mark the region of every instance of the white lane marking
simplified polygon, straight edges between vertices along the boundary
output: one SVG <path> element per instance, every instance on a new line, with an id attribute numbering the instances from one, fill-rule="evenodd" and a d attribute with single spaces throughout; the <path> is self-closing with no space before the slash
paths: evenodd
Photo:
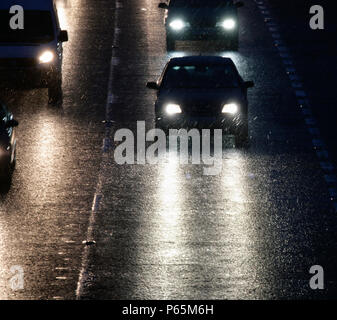
<path id="1" fill-rule="evenodd" d="M 328 151 L 326 150 L 318 150 L 316 153 L 318 158 L 321 159 L 326 159 L 326 161 L 329 157 Z"/>
<path id="2" fill-rule="evenodd" d="M 104 138 L 103 147 L 103 153 L 105 153 L 109 152 L 110 146 L 111 146 L 111 142 L 110 138 L 106 137 Z"/>
<path id="3" fill-rule="evenodd" d="M 95 195 L 92 207 L 92 212 L 93 212 L 97 213 L 99 209 L 102 198 L 102 195 L 100 194 L 95 194 Z"/>
<path id="4" fill-rule="evenodd" d="M 114 32 L 113 41 L 108 84 L 108 90 L 105 115 L 105 134 L 104 134 L 102 151 L 103 159 L 100 166 L 98 177 L 98 181 L 89 219 L 86 241 L 96 243 L 94 239 L 94 228 L 96 217 L 100 209 L 103 198 L 102 193 L 102 187 L 105 179 L 104 170 L 105 161 L 107 161 L 107 153 L 109 152 L 111 145 L 110 136 L 112 117 L 111 119 L 112 107 L 116 100 L 116 99 L 112 92 L 114 68 L 118 65 L 119 61 L 113 52 L 118 48 L 119 40 L 119 36 L 122 30 L 118 28 L 118 14 L 119 10 L 114 10 Z M 89 251 L 91 246 L 84 246 L 82 258 L 82 265 L 77 284 L 76 293 L 76 299 L 79 300 L 82 296 L 84 285 L 91 275 L 87 272 L 89 260 Z M 116 1 L 116 8 L 122 8 L 121 2 Z"/>
<path id="5" fill-rule="evenodd" d="M 297 77 L 299 76 L 292 74 L 290 74 L 288 75 L 290 80 L 293 81 L 300 81 L 300 77 Z"/>
<path id="6" fill-rule="evenodd" d="M 337 197 L 337 189 L 333 188 L 330 188 L 329 191 L 329 193 L 332 199 L 336 199 Z"/>
<path id="7" fill-rule="evenodd" d="M 318 139 L 312 139 L 312 143 L 315 148 L 323 148 L 324 146 L 324 144 L 322 140 Z"/>
<path id="8" fill-rule="evenodd" d="M 306 92 L 303 90 L 296 90 L 295 93 L 296 96 L 299 97 L 307 97 Z"/>
<path id="9" fill-rule="evenodd" d="M 320 165 L 324 173 L 324 179 L 328 185 L 334 185 L 334 188 L 330 188 L 329 191 L 331 199 L 335 200 L 336 194 L 336 176 L 332 173 L 336 170 L 329 160 L 329 156 L 328 152 L 325 148 L 325 144 L 321 138 L 319 129 L 316 126 L 316 121 L 313 117 L 309 101 L 306 93 L 303 89 L 303 84 L 296 73 L 296 70 L 288 48 L 283 41 L 279 31 L 280 29 L 278 23 L 275 22 L 272 17 L 264 18 L 265 23 L 271 34 L 275 46 L 284 65 L 291 84 L 305 120 L 309 133 L 313 136 L 312 143 L 315 150 L 316 148 L 316 155 L 320 161 Z M 255 0 L 260 11 L 263 16 L 270 14 L 268 7 L 263 0 Z M 332 203 L 335 210 L 337 213 L 337 203 L 336 201 Z"/>
<path id="10" fill-rule="evenodd" d="M 303 84 L 300 82 L 295 82 L 295 81 L 291 83 L 292 87 L 295 89 L 299 89 L 303 88 Z"/>
<path id="11" fill-rule="evenodd" d="M 320 136 L 320 132 L 318 128 L 312 127 L 311 127 L 308 129 L 311 135 L 316 136 Z"/>
<path id="12" fill-rule="evenodd" d="M 328 171 L 333 171 L 334 169 L 334 165 L 333 167 L 332 163 L 328 162 L 320 162 L 320 165 L 323 170 Z"/>
<path id="13" fill-rule="evenodd" d="M 281 58 L 284 58 L 285 60 L 285 58 L 289 59 L 290 58 L 290 54 L 286 52 L 284 53 L 280 53 Z"/>
<path id="14" fill-rule="evenodd" d="M 307 108 L 303 108 L 302 106 L 301 110 L 303 114 L 303 115 L 308 116 L 312 116 L 312 113 L 311 109 Z"/>
<path id="15" fill-rule="evenodd" d="M 327 183 L 330 184 L 335 184 L 336 182 L 336 176 L 331 174 L 332 175 L 325 175 L 324 177 Z"/>
<path id="16" fill-rule="evenodd" d="M 280 39 L 281 37 L 282 36 L 278 33 L 272 33 L 272 37 L 275 39 Z"/>
<path id="17" fill-rule="evenodd" d="M 313 118 L 305 118 L 305 122 L 308 126 L 312 126 L 316 125 L 316 120 Z"/>
<path id="18" fill-rule="evenodd" d="M 294 67 L 286 67 L 286 69 L 287 73 L 291 74 L 295 74 L 296 70 Z"/>

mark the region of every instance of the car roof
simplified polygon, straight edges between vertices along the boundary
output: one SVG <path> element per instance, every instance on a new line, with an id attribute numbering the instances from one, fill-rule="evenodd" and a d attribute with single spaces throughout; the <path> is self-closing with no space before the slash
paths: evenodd
<path id="1" fill-rule="evenodd" d="M 223 64 L 232 65 L 234 64 L 232 60 L 232 59 L 224 57 L 216 56 L 185 56 L 187 57 L 172 58 L 169 63 L 172 64 L 178 65 L 199 64 Z"/>
<path id="2" fill-rule="evenodd" d="M 11 6 L 18 5 L 22 6 L 25 10 L 48 10 L 48 11 L 52 9 L 54 5 L 53 0 L 1 0 L 0 3 L 0 9 L 5 10 L 3 9 L 8 9 L 8 11 Z"/>

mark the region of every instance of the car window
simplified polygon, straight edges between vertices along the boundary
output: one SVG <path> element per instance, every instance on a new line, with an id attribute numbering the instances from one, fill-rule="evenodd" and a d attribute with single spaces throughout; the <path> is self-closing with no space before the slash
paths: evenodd
<path id="1" fill-rule="evenodd" d="M 9 22 L 12 15 L 8 11 L 0 10 L 0 42 L 7 43 L 47 43 L 54 40 L 54 27 L 52 17 L 50 11 L 38 11 L 26 10 L 24 13 L 24 29 L 16 29 L 14 30 L 10 28 Z"/>
<path id="2" fill-rule="evenodd" d="M 212 65 L 172 65 L 168 67 L 163 78 L 162 87 L 165 88 L 228 88 L 239 87 L 240 83 L 240 78 L 236 69 L 232 65 L 218 64 L 214 64 Z"/>
<path id="3" fill-rule="evenodd" d="M 209 7 L 221 7 L 226 6 L 233 3 L 233 1 L 231 0 L 171 0 L 170 5 L 170 6 L 175 7 L 188 7 L 192 8 Z"/>

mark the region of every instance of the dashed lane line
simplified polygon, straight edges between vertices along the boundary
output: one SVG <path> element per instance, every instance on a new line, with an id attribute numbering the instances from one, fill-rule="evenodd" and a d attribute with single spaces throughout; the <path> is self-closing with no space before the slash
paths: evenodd
<path id="1" fill-rule="evenodd" d="M 301 109 L 305 123 L 312 138 L 312 145 L 320 162 L 320 166 L 323 172 L 324 179 L 329 189 L 330 201 L 336 213 L 337 212 L 336 181 L 335 169 L 330 160 L 329 159 L 329 155 L 325 144 L 317 127 L 317 121 L 314 119 L 310 103 L 302 82 L 296 70 L 294 61 L 291 56 L 289 48 L 285 44 L 281 35 L 279 25 L 271 15 L 269 7 L 264 0 L 255 0 L 256 3 L 263 17 L 267 27 L 270 32 L 273 39 L 273 43 L 285 67 L 286 72 L 289 78 L 291 86 L 294 90 L 294 94 Z"/>

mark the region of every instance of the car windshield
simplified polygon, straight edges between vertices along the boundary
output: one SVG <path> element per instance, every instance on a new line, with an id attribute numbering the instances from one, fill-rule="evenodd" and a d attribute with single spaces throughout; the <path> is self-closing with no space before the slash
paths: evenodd
<path id="1" fill-rule="evenodd" d="M 234 88 L 239 87 L 240 79 L 237 71 L 232 65 L 218 64 L 211 65 L 175 65 L 169 66 L 163 78 L 162 85 L 163 88 Z"/>
<path id="2" fill-rule="evenodd" d="M 10 28 L 10 19 L 14 16 L 8 12 L 10 11 L 0 10 L 0 43 L 47 43 L 54 40 L 54 31 L 53 22 L 50 11 L 36 11 L 26 10 L 24 13 L 24 29 L 16 29 L 14 30 Z"/>
<path id="3" fill-rule="evenodd" d="M 171 0 L 170 5 L 170 6 L 175 7 L 187 7 L 191 8 L 212 7 L 223 7 L 233 3 L 233 1 L 231 0 Z"/>

